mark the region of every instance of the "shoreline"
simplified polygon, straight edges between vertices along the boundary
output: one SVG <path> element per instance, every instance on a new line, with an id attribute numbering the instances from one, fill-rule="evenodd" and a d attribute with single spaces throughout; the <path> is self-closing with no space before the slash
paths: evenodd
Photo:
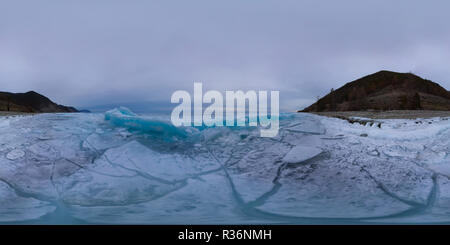
<path id="1" fill-rule="evenodd" d="M 26 115 L 34 115 L 38 113 L 23 112 L 7 111 L 0 111 L 0 116 L 11 116 Z"/>
<path id="2" fill-rule="evenodd" d="M 339 118 L 354 118 L 356 117 L 372 119 L 421 119 L 439 117 L 450 117 L 450 111 L 443 111 L 421 110 L 394 110 L 390 111 L 340 111 L 318 112 L 306 112 L 310 113 L 323 116 Z"/>
<path id="3" fill-rule="evenodd" d="M 450 117 L 450 111 L 419 110 L 392 110 L 390 111 L 337 111 L 315 112 L 299 112 L 302 113 L 309 113 L 322 116 L 338 118 L 344 118 L 348 119 L 353 118 L 382 119 L 422 119 L 438 117 Z M 27 112 L 7 111 L 0 111 L 0 116 L 7 116 L 30 115 L 35 115 L 40 113 Z"/>

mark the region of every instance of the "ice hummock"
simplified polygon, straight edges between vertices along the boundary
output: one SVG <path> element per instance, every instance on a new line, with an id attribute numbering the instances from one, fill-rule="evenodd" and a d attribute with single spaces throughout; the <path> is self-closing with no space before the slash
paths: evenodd
<path id="1" fill-rule="evenodd" d="M 127 108 L 123 107 L 119 107 L 109 111 L 105 112 L 105 120 L 110 121 L 113 125 L 126 128 L 130 130 L 133 130 L 155 134 L 161 134 L 167 136 L 176 136 L 185 137 L 189 134 L 182 128 L 178 128 L 174 126 L 168 121 L 158 120 L 158 119 L 140 116 L 137 115 Z"/>
<path id="2" fill-rule="evenodd" d="M 102 114 L 42 114 L 30 116 L 0 117 L 0 223 L 140 223 L 158 224 L 177 223 L 181 224 L 252 223 L 393 223 L 450 222 L 450 164 L 448 155 L 450 144 L 450 120 L 443 118 L 408 120 L 380 120 L 381 127 L 348 123 L 343 120 L 302 113 L 281 115 L 279 135 L 272 138 L 260 138 L 258 128 L 246 127 L 222 127 L 208 128 L 174 127 L 166 117 L 151 115 L 138 115 L 125 108 L 117 108 Z"/>

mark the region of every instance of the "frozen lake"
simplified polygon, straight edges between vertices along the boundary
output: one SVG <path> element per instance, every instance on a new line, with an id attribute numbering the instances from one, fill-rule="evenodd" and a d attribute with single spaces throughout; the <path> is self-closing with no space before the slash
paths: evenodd
<path id="1" fill-rule="evenodd" d="M 175 128 L 161 116 L 138 116 L 124 109 L 102 114 L 41 114 L 32 116 L 0 117 L 0 223 L 15 224 L 213 224 L 233 223 L 286 224 L 411 223 L 450 223 L 450 164 L 448 155 L 450 143 L 450 120 L 443 118 L 408 120 L 379 120 L 373 125 L 351 124 L 343 120 L 302 113 L 281 115 L 279 135 L 273 138 L 261 138 L 259 128 L 244 127 L 190 128 Z"/>

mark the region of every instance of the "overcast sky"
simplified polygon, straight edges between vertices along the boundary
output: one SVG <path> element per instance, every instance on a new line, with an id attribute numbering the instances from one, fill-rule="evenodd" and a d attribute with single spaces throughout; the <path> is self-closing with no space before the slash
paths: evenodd
<path id="1" fill-rule="evenodd" d="M 139 101 L 169 101 L 173 91 L 183 89 L 193 91 L 193 81 L 203 82 L 205 90 L 279 90 L 281 108 L 291 110 L 306 106 L 329 91 L 357 78 L 383 69 L 404 72 L 412 72 L 439 83 L 450 90 L 450 1 L 416 1 L 368 0 L 336 1 L 266 0 L 144 1 L 83 0 L 71 1 L 60 0 L 48 1 L 0 0 L 0 91 L 24 92 L 35 90 L 62 104 L 80 106 Z"/>

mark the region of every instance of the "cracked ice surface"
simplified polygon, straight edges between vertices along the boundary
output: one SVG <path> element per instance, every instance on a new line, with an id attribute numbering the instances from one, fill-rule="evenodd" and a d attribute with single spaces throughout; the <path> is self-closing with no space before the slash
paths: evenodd
<path id="1" fill-rule="evenodd" d="M 174 128 L 165 117 L 152 115 L 139 116 L 123 107 L 103 114 L 42 114 L 31 116 L 0 117 L 0 223 L 151 223 L 156 224 L 187 223 L 393 223 L 450 222 L 450 164 L 448 155 L 450 144 L 450 120 L 443 118 L 408 120 L 379 120 L 381 127 L 348 123 L 342 120 L 301 113 L 281 115 L 279 135 L 272 138 L 260 138 L 258 128 Z"/>

